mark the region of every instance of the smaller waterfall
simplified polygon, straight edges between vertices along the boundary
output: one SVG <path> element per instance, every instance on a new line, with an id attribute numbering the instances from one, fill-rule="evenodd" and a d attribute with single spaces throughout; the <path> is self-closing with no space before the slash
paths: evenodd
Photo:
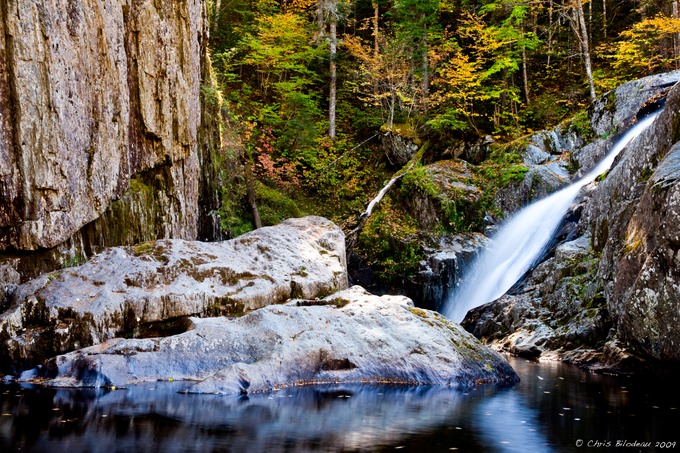
<path id="1" fill-rule="evenodd" d="M 361 215 L 361 217 L 368 218 L 371 214 L 376 204 L 381 201 L 381 200 L 387 192 L 396 182 L 398 180 L 405 174 L 403 173 L 399 173 L 390 180 L 369 203 L 365 211 Z"/>
<path id="2" fill-rule="evenodd" d="M 506 293 L 534 264 L 554 234 L 562 219 L 580 190 L 610 168 L 616 157 L 628 144 L 650 126 L 660 112 L 656 112 L 643 118 L 619 138 L 607 155 L 596 167 L 583 177 L 557 192 L 522 209 L 507 221 L 494 236 L 493 245 L 482 251 L 472 265 L 469 272 L 463 277 L 461 286 L 457 290 L 444 304 L 443 314 L 454 321 L 460 322 L 469 310 L 494 300 Z"/>
<path id="3" fill-rule="evenodd" d="M 401 171 L 389 181 L 369 203 L 366 209 L 359 217 L 357 226 L 346 235 L 346 249 L 349 257 L 349 252 L 353 249 L 356 244 L 359 235 L 368 219 L 371 215 L 374 208 L 382 199 L 389 189 L 405 174 Z"/>

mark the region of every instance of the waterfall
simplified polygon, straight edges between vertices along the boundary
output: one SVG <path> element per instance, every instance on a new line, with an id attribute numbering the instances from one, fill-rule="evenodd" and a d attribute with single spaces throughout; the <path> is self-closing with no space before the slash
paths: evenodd
<path id="1" fill-rule="evenodd" d="M 387 192 L 396 182 L 399 179 L 403 176 L 403 173 L 399 173 L 399 174 L 391 179 L 379 192 L 375 198 L 370 201 L 365 211 L 360 215 L 366 218 L 370 217 L 372 211 L 377 203 L 381 201 L 381 200 Z"/>
<path id="2" fill-rule="evenodd" d="M 445 303 L 442 313 L 453 321 L 460 322 L 468 311 L 502 296 L 533 266 L 552 237 L 581 188 L 590 183 L 610 168 L 616 157 L 628 144 L 650 126 L 660 112 L 656 112 L 641 119 L 617 140 L 605 158 L 587 174 L 570 185 L 522 209 L 505 222 L 493 238 L 493 244 L 481 252 L 463 278 L 460 286 Z"/>
<path id="3" fill-rule="evenodd" d="M 404 174 L 401 171 L 389 181 L 369 203 L 365 211 L 359 216 L 358 225 L 345 236 L 346 242 L 346 250 L 349 257 L 349 254 L 356 244 L 359 235 L 368 219 L 371 215 L 374 208 L 382 199 L 387 192 Z"/>

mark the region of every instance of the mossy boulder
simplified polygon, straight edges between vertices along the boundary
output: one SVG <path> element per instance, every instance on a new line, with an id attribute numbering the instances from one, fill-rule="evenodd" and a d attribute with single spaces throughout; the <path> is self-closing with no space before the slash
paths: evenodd
<path id="1" fill-rule="evenodd" d="M 481 192 L 474 184 L 472 175 L 466 162 L 458 159 L 453 159 L 422 166 L 418 165 L 404 174 L 399 187 L 399 197 L 403 204 L 404 209 L 417 221 L 421 230 L 437 230 L 462 232 L 479 229 L 483 216 L 483 210 L 479 204 L 481 200 Z"/>
<path id="2" fill-rule="evenodd" d="M 423 144 L 416 131 L 413 125 L 406 123 L 394 124 L 391 128 L 386 125 L 381 127 L 381 141 L 385 154 L 391 165 L 395 167 L 400 168 L 407 164 L 415 155 Z"/>

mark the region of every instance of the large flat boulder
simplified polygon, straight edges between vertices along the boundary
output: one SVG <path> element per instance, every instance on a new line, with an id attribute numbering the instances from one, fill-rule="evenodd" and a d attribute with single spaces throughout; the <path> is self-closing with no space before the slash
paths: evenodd
<path id="1" fill-rule="evenodd" d="M 318 302 L 292 301 L 284 305 L 269 306 L 235 319 L 220 317 L 205 319 L 191 318 L 192 330 L 171 337 L 147 339 L 113 339 L 101 344 L 56 357 L 46 367 L 25 374 L 23 378 L 46 377 L 52 386 L 118 386 L 161 379 L 200 381 L 186 391 L 193 393 L 240 394 L 262 392 L 295 385 L 327 383 L 386 383 L 467 386 L 483 382 L 515 382 L 519 379 L 503 357 L 482 344 L 459 326 L 435 312 L 415 308 L 411 300 L 402 296 L 374 296 L 357 285 Z"/>
<path id="2" fill-rule="evenodd" d="M 155 335 L 160 331 L 186 330 L 188 316 L 236 316 L 266 305 L 281 303 L 292 298 L 311 298 L 321 297 L 347 287 L 347 272 L 343 231 L 330 221 L 319 216 L 288 220 L 276 226 L 259 229 L 230 241 L 209 243 L 179 240 L 154 241 L 130 247 L 111 248 L 83 265 L 48 274 L 15 288 L 4 306 L 8 308 L 0 316 L 0 371 L 9 372 L 31 367 L 52 356 L 99 343 L 114 337 L 135 337 Z"/>

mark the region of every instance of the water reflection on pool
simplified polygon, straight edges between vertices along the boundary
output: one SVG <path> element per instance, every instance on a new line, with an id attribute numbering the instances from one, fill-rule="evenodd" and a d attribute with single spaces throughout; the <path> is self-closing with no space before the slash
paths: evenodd
<path id="1" fill-rule="evenodd" d="M 511 358 L 511 362 L 523 380 L 514 387 L 485 386 L 466 391 L 427 387 L 420 388 L 347 385 L 300 388 L 247 397 L 178 394 L 187 384 L 179 382 L 164 382 L 134 386 L 124 390 L 79 390 L 8 386 L 0 386 L 0 451 L 127 452 L 131 451 L 196 452 L 225 451 L 243 452 L 372 451 L 489 451 L 510 452 L 575 451 L 580 440 L 584 443 L 578 451 L 603 451 L 608 441 L 614 450 L 617 441 L 653 442 L 651 448 L 626 447 L 625 451 L 654 451 L 654 442 L 680 441 L 680 397 L 671 382 L 617 378 L 586 373 L 572 367 L 556 364 L 537 364 Z"/>

